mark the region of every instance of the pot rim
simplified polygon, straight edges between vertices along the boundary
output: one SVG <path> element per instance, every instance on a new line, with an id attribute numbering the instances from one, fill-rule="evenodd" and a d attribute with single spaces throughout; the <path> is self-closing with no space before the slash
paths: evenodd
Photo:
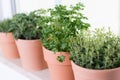
<path id="1" fill-rule="evenodd" d="M 78 68 L 85 70 L 87 70 L 97 72 L 105 72 L 110 71 L 119 70 L 120 68 L 120 67 L 108 69 L 91 69 L 82 67 L 76 64 L 71 60 L 72 65 L 73 65 Z"/>
<path id="2" fill-rule="evenodd" d="M 0 34 L 14 34 L 11 32 L 0 32 Z"/>
<path id="3" fill-rule="evenodd" d="M 42 41 L 39 39 L 35 39 L 31 40 L 21 39 L 16 39 L 16 41 L 25 41 L 23 42 L 30 41 Z"/>
<path id="4" fill-rule="evenodd" d="M 54 54 L 62 53 L 65 53 L 70 54 L 70 52 L 59 51 Z M 47 49 L 44 45 L 42 46 L 45 50 L 46 49 L 51 52 L 52 52 L 54 51 Z"/>

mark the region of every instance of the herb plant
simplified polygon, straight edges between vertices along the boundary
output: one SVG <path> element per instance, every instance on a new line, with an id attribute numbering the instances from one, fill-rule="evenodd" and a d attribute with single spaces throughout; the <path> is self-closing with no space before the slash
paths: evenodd
<path id="1" fill-rule="evenodd" d="M 0 21 L 0 32 L 5 32 L 6 33 L 14 31 L 13 30 L 12 24 L 13 26 L 12 21 L 11 19 L 6 19 L 2 21 Z"/>
<path id="2" fill-rule="evenodd" d="M 14 30 L 14 34 L 16 38 L 29 40 L 36 39 L 40 39 L 41 35 L 41 29 L 38 25 L 37 27 L 36 19 L 37 20 L 34 14 L 34 12 L 29 13 L 28 15 L 24 13 L 20 13 L 13 16 Z"/>
<path id="3" fill-rule="evenodd" d="M 62 5 L 58 5 L 53 8 L 51 8 L 45 11 L 46 10 L 42 11 L 45 12 L 46 16 L 43 16 L 41 21 L 41 17 L 39 20 L 39 25 L 41 25 L 42 29 L 42 40 L 43 44 L 46 48 L 55 52 L 69 52 L 69 37 L 71 36 L 75 36 L 76 31 L 78 30 L 87 29 L 90 25 L 84 21 L 87 20 L 87 16 L 86 18 L 81 12 L 84 8 L 84 5 L 81 3 L 79 3 L 74 6 L 71 5 L 69 8 L 66 6 Z M 41 15 L 42 15 L 42 13 L 38 14 Z M 44 21 L 44 25 L 43 23 Z"/>
<path id="4" fill-rule="evenodd" d="M 71 51 L 70 50 L 71 56 L 71 61 L 72 59 L 74 63 L 82 67 L 92 69 L 108 69 L 120 67 L 120 37 L 118 36 L 117 36 L 110 31 L 110 28 L 109 31 L 105 31 L 105 29 L 103 28 L 100 29 L 95 29 L 94 31 L 86 30 L 88 31 L 79 32 L 76 37 L 71 37 L 70 43 Z"/>
<path id="5" fill-rule="evenodd" d="M 51 8 L 47 10 L 42 10 L 38 11 L 38 14 L 40 18 L 38 18 L 38 22 L 39 24 L 42 28 L 42 42 L 44 46 L 48 49 L 53 51 L 54 53 L 59 52 L 69 52 L 69 37 L 72 36 L 76 36 L 75 34 L 77 30 L 87 29 L 87 28 L 91 25 L 84 20 L 87 20 L 87 17 L 84 16 L 81 11 L 84 10 L 84 5 L 81 3 L 79 3 L 74 6 L 72 5 L 69 7 L 68 7 L 64 5 L 58 5 L 53 8 Z M 61 55 L 62 56 L 58 56 L 57 60 L 61 62 L 63 62 L 65 58 L 65 56 Z"/>

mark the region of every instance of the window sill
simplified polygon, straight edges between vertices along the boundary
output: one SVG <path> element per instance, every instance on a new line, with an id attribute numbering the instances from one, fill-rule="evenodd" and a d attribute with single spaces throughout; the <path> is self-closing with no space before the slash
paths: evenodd
<path id="1" fill-rule="evenodd" d="M 16 73 L 20 75 L 18 76 L 22 76 L 20 77 L 25 76 L 23 77 L 27 78 L 22 80 L 26 80 L 26 79 L 29 80 L 50 80 L 50 77 L 48 69 L 43 70 L 34 72 L 30 72 L 23 69 L 21 63 L 20 64 L 20 59 L 14 60 L 8 60 L 2 57 L 1 52 L 0 55 L 0 67 L 4 65 L 5 66 L 7 67 L 3 67 L 2 70 L 4 71 L 8 71 L 10 75 L 15 75 Z M 7 68 L 11 69 L 9 72 L 7 69 Z M 0 74 L 2 74 L 1 71 Z M 7 75 L 9 74 L 7 73 L 6 73 Z M 20 80 L 18 79 L 17 79 L 15 80 Z M 10 78 L 9 80 L 11 80 Z"/>

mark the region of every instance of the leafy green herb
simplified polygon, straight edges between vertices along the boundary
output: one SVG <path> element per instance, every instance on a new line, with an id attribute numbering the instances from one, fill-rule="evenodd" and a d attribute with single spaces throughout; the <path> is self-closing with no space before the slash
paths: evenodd
<path id="1" fill-rule="evenodd" d="M 58 5 L 53 8 L 51 8 L 47 10 L 42 9 L 37 11 L 36 12 L 39 18 L 38 19 L 38 25 L 42 27 L 42 42 L 44 46 L 48 49 L 53 51 L 54 52 L 69 52 L 70 47 L 69 46 L 70 36 L 74 36 L 75 38 L 76 34 L 76 31 L 81 31 L 79 30 L 87 29 L 90 25 L 90 24 L 86 22 L 87 18 L 88 17 L 86 17 L 82 14 L 82 10 L 84 10 L 84 5 L 81 3 L 79 3 L 73 6 L 72 4 L 70 7 L 68 7 L 64 5 Z M 58 61 L 63 62 L 65 58 L 62 56 L 58 56 L 57 60 L 60 60 Z"/>
<path id="2" fill-rule="evenodd" d="M 69 8 L 66 6 L 62 5 L 58 5 L 53 8 L 47 9 L 49 10 L 38 11 L 38 14 L 40 18 L 38 18 L 38 23 L 39 23 L 38 25 L 42 27 L 42 40 L 43 44 L 46 48 L 55 52 L 59 51 L 60 52 L 69 52 L 69 37 L 72 36 L 76 36 L 76 31 L 79 30 L 86 29 L 91 25 L 85 22 L 86 19 L 87 21 L 87 17 L 86 17 L 80 12 L 84 9 L 84 5 L 81 3 L 79 3 L 74 6 L 71 5 Z M 44 13 L 47 16 L 43 16 Z"/>
<path id="3" fill-rule="evenodd" d="M 7 32 L 5 33 L 10 32 L 14 31 L 13 30 L 12 24 L 13 26 L 12 21 L 11 19 L 6 19 L 0 22 L 0 32 Z"/>
<path id="4" fill-rule="evenodd" d="M 14 30 L 14 34 L 16 38 L 23 39 L 31 40 L 34 39 L 40 39 L 41 35 L 41 29 L 38 25 L 37 27 L 37 19 L 34 13 L 35 12 L 31 12 L 31 13 L 27 15 L 28 14 L 22 13 L 20 13 L 13 16 Z"/>
<path id="5" fill-rule="evenodd" d="M 63 55 L 59 56 L 58 55 L 57 60 L 60 62 L 64 62 L 65 58 L 65 56 Z"/>
<path id="6" fill-rule="evenodd" d="M 71 52 L 70 50 L 71 56 L 71 61 L 72 59 L 74 63 L 78 65 L 86 68 L 95 69 L 109 69 L 113 68 L 120 67 L 120 37 L 115 35 L 109 30 L 110 31 L 105 31 L 105 29 L 103 28 L 99 29 L 99 28 L 92 31 L 88 30 L 87 31 L 79 32 L 76 37 L 71 37 L 70 40 L 70 44 Z"/>

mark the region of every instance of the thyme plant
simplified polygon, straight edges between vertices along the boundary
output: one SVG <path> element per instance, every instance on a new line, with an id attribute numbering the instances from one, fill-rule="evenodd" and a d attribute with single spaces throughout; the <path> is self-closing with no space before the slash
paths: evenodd
<path id="1" fill-rule="evenodd" d="M 108 69 L 120 67 L 120 37 L 118 36 L 117 36 L 110 31 L 110 28 L 109 31 L 105 31 L 105 29 L 103 28 L 98 29 L 100 28 L 93 30 L 94 31 L 86 30 L 88 31 L 79 32 L 76 37 L 71 37 L 70 43 L 71 49 L 70 54 L 71 52 L 71 61 L 72 59 L 74 63 L 82 67 L 92 69 Z"/>

